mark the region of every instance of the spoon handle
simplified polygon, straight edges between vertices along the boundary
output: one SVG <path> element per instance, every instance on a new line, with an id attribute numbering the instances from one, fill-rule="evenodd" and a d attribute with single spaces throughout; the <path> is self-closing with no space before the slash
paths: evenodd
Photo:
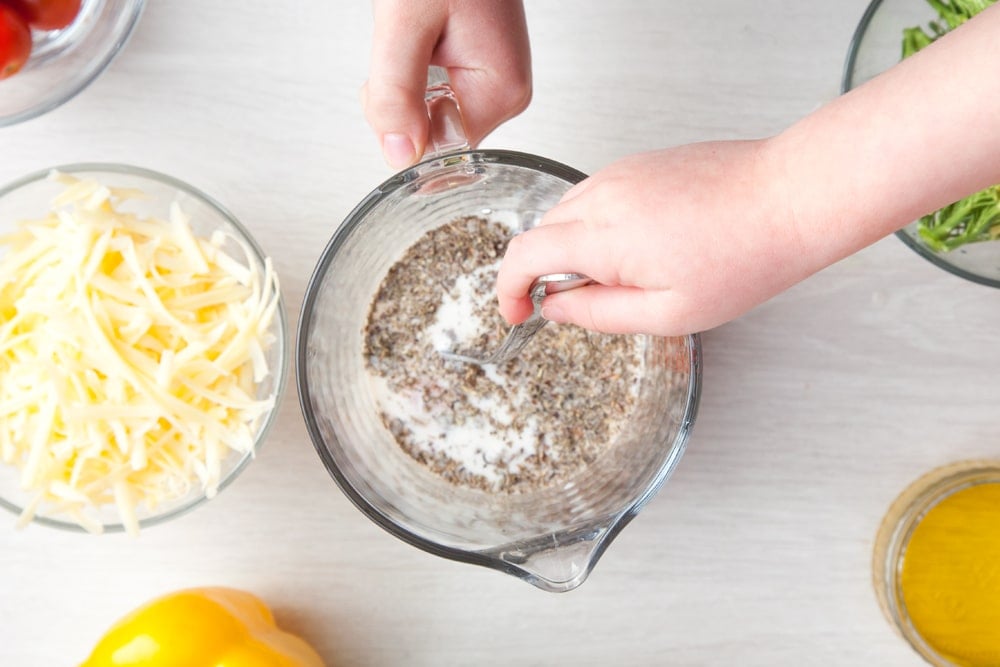
<path id="1" fill-rule="evenodd" d="M 495 352 L 478 363 L 484 364 L 501 364 L 515 357 L 524 347 L 528 342 L 548 321 L 541 316 L 541 303 L 547 295 L 580 287 L 595 283 L 589 277 L 575 273 L 564 273 L 562 274 L 550 274 L 539 277 L 533 282 L 529 292 L 534 306 L 533 312 L 529 318 L 520 324 L 513 326 L 508 332 L 504 340 Z"/>

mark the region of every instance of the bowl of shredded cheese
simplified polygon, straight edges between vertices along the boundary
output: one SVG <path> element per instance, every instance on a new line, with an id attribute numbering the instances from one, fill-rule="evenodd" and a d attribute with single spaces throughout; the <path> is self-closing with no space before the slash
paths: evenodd
<path id="1" fill-rule="evenodd" d="M 36 172 L 0 189 L 0 505 L 16 513 L 19 527 L 33 522 L 94 533 L 126 531 L 131 534 L 184 513 L 216 495 L 251 461 L 271 426 L 285 383 L 288 332 L 278 281 L 271 262 L 245 228 L 221 205 L 183 181 L 123 164 L 77 164 Z"/>

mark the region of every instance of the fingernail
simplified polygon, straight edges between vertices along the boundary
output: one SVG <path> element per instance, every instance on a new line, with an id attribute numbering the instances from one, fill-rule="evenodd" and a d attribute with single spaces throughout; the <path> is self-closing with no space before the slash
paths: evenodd
<path id="1" fill-rule="evenodd" d="M 395 169 L 402 169 L 409 166 L 414 162 L 415 156 L 415 150 L 413 144 L 407 136 L 399 133 L 389 133 L 384 135 L 382 147 L 385 158 L 389 165 Z"/>
<path id="2" fill-rule="evenodd" d="M 549 306 L 544 304 L 541 309 L 541 316 L 545 319 L 557 323 L 565 323 L 565 313 L 559 306 L 555 305 Z"/>

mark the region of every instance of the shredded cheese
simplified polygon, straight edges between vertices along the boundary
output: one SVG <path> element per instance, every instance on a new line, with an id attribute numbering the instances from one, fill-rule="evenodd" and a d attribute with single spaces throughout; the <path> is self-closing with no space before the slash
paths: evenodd
<path id="1" fill-rule="evenodd" d="M 17 523 L 25 526 L 43 507 L 47 514 L 63 514 L 91 532 L 101 532 L 102 524 L 93 514 L 99 508 L 113 504 L 128 533 L 137 534 L 141 507 L 147 514 L 200 488 L 207 497 L 213 498 L 222 480 L 224 461 L 232 452 L 253 454 L 255 436 L 275 397 L 257 398 L 258 387 L 269 373 L 265 352 L 274 341 L 270 329 L 278 304 L 278 283 L 269 258 L 260 271 L 243 239 L 233 238 L 246 256 L 236 259 L 222 249 L 230 237 L 219 230 L 206 239 L 195 236 L 188 217 L 175 202 L 165 220 L 124 212 L 121 202 L 143 196 L 139 191 L 110 188 L 94 180 L 55 173 L 51 176 L 66 186 L 43 219 L 19 222 L 16 232 L 0 238 L 0 462 L 17 467 L 22 488 L 31 495 Z"/>

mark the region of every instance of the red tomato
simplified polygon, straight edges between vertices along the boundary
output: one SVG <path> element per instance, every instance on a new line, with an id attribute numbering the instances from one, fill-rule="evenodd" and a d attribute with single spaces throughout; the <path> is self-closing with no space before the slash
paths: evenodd
<path id="1" fill-rule="evenodd" d="M 4 79 L 18 72 L 29 57 L 32 44 L 31 34 L 26 21 L 10 7 L 0 4 L 0 79 Z"/>
<path id="2" fill-rule="evenodd" d="M 32 28 L 40 30 L 54 30 L 64 28 L 74 21 L 81 8 L 81 0 L 2 0 L 3 3 L 15 8 L 25 19 Z"/>

